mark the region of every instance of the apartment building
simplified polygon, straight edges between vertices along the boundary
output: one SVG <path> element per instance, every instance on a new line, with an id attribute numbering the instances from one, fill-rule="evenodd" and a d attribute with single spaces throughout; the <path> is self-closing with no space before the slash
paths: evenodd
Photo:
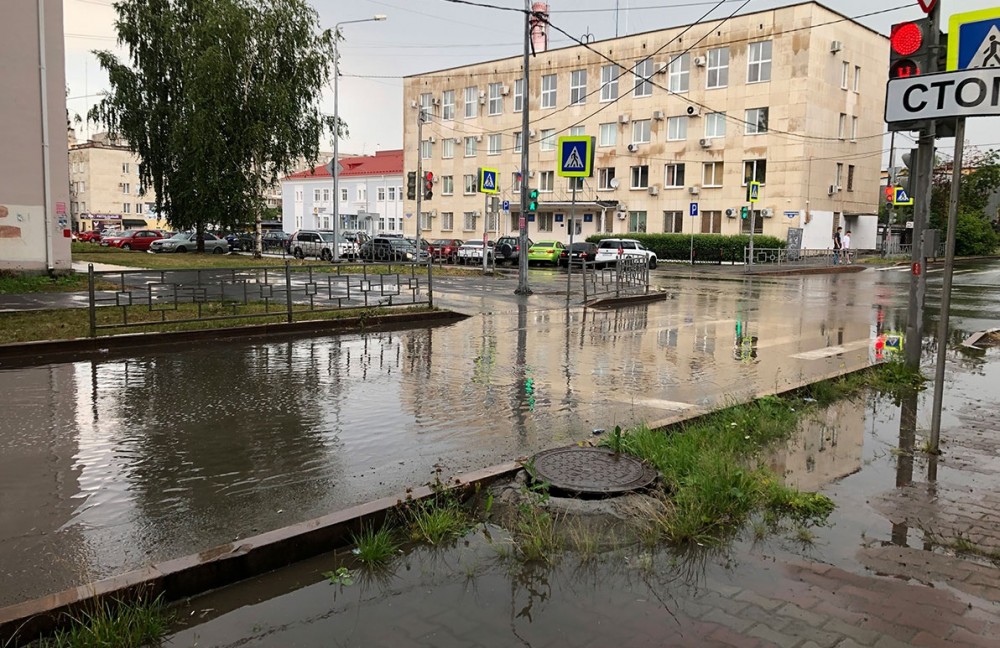
<path id="1" fill-rule="evenodd" d="M 596 138 L 594 176 L 578 182 L 575 234 L 654 232 L 733 234 L 752 231 L 786 238 L 789 227 L 802 228 L 804 248 L 830 248 L 832 232 L 838 225 L 853 230 L 856 248 L 875 247 L 888 47 L 887 38 L 814 1 L 729 18 L 541 52 L 531 59 L 529 88 L 524 87 L 521 56 L 410 76 L 404 82 L 404 168 L 415 171 L 419 154 L 424 168 L 438 178 L 432 199 L 422 204 L 421 227 L 428 236 L 469 238 L 486 230 L 502 233 L 517 231 L 522 185 L 541 191 L 538 213 L 526 215 L 532 239 L 569 239 L 571 184 L 557 175 L 557 138 L 562 135 L 587 135 Z M 501 198 L 510 201 L 510 213 L 485 214 L 483 196 L 475 192 L 478 167 L 498 168 L 501 180 Z M 761 197 L 746 221 L 739 218 L 749 180 L 762 182 Z M 520 174 L 521 146 L 529 147 L 529 177 Z M 527 103 L 532 124 L 527 134 L 521 133 L 521 110 Z M 418 111 L 428 114 L 421 141 L 417 141 Z M 407 201 L 405 210 L 414 213 L 415 203 Z M 698 216 L 690 216 L 692 203 L 697 203 Z"/>
<path id="2" fill-rule="evenodd" d="M 403 191 L 403 164 L 404 154 L 402 150 L 378 151 L 374 156 L 341 157 L 340 162 L 342 169 L 338 181 L 339 197 L 338 212 L 341 218 L 340 229 L 345 230 L 363 230 L 370 234 L 381 233 L 402 234 L 404 230 Z M 327 165 L 323 164 L 312 169 L 291 174 L 281 180 L 283 229 L 288 232 L 304 229 L 333 229 L 333 180 Z"/>
<path id="3" fill-rule="evenodd" d="M 69 149 L 70 187 L 70 209 L 75 227 L 79 232 L 94 229 L 121 229 L 151 227 L 165 227 L 166 223 L 157 216 L 155 195 L 151 188 L 142 194 L 139 172 L 141 160 L 122 142 L 113 140 L 105 133 L 97 133 L 85 142 L 71 144 Z"/>

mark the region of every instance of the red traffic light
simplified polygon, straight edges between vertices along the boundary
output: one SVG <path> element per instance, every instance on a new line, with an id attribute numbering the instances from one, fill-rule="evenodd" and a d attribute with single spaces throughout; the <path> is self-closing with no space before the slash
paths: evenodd
<path id="1" fill-rule="evenodd" d="M 889 79 L 895 79 L 906 78 L 921 75 L 922 71 L 919 65 L 914 61 L 910 59 L 902 59 L 892 63 L 889 72 Z"/>
<path id="2" fill-rule="evenodd" d="M 428 182 L 433 182 L 434 176 L 433 172 L 428 171 L 425 175 L 425 180 Z"/>
<path id="3" fill-rule="evenodd" d="M 920 50 L 924 43 L 924 34 L 920 25 L 914 21 L 907 23 L 901 23 L 893 26 L 890 38 L 890 46 L 895 53 L 902 56 L 909 56 Z"/>

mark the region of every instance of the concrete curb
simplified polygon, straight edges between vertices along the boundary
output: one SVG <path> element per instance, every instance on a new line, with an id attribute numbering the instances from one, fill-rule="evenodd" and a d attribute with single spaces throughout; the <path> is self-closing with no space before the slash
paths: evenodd
<path id="1" fill-rule="evenodd" d="M 262 340 L 311 335 L 318 333 L 343 333 L 347 332 L 399 330 L 419 325 L 441 325 L 463 320 L 469 316 L 457 312 L 441 310 L 422 313 L 386 314 L 371 318 L 351 318 L 324 320 L 313 320 L 289 323 L 250 325 L 246 326 L 157 333 L 138 333 L 99 337 L 27 342 L 0 345 L 0 366 L 7 368 L 14 366 L 29 366 L 54 362 L 113 357 L 108 350 L 113 347 L 115 353 L 170 346 L 193 341 Z"/>
<path id="2" fill-rule="evenodd" d="M 352 534 L 370 525 L 380 526 L 391 512 L 406 499 L 419 500 L 432 496 L 435 492 L 428 486 L 419 486 L 406 493 L 388 497 L 183 557 L 158 563 L 120 575 L 0 609 L 0 645 L 5 646 L 16 637 L 18 641 L 27 642 L 52 632 L 66 622 L 70 615 L 77 615 L 94 604 L 153 598 L 161 595 L 169 602 L 230 584 L 347 546 Z M 511 462 L 458 476 L 449 486 L 455 488 L 489 484 L 514 473 L 522 467 L 518 463 Z"/>
<path id="3" fill-rule="evenodd" d="M 615 308 L 666 300 L 669 295 L 665 292 L 654 292 L 649 294 L 620 297 L 595 299 L 584 304 L 584 308 Z"/>

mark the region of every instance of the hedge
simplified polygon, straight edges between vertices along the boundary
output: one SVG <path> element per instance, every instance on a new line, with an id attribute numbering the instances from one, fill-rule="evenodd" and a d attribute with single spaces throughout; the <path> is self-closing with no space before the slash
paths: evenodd
<path id="1" fill-rule="evenodd" d="M 694 260 L 702 262 L 733 262 L 742 263 L 744 259 L 744 248 L 749 245 L 749 235 L 694 234 Z M 637 240 L 655 253 L 659 260 L 690 260 L 691 234 L 670 234 L 666 233 L 654 234 L 631 233 L 625 234 L 604 234 L 590 235 L 586 241 L 597 243 L 604 239 L 615 238 L 625 238 Z M 774 236 L 754 235 L 754 248 L 785 248 L 787 242 Z"/>

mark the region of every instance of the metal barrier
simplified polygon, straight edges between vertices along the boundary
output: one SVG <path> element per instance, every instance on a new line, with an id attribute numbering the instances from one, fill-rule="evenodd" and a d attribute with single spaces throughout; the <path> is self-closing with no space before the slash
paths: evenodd
<path id="1" fill-rule="evenodd" d="M 427 263 L 379 263 L 352 265 L 291 265 L 288 261 L 282 266 L 253 266 L 234 268 L 95 271 L 92 264 L 88 267 L 89 319 L 90 337 L 96 337 L 101 330 L 208 321 L 283 317 L 285 321 L 292 322 L 296 314 L 317 313 L 359 308 L 433 305 L 432 285 L 427 281 Z M 114 291 L 100 291 L 96 289 L 98 281 L 117 284 Z"/>
<path id="2" fill-rule="evenodd" d="M 649 290 L 649 262 L 644 258 L 625 256 L 609 264 L 599 264 L 585 261 L 581 264 L 574 263 L 573 268 L 581 268 L 584 302 L 596 297 L 620 297 L 647 294 Z"/>
<path id="3" fill-rule="evenodd" d="M 790 250 L 779 248 L 754 248 L 752 260 L 753 265 L 804 266 L 834 265 L 846 262 L 849 254 L 851 263 L 857 262 L 861 258 L 871 256 L 877 256 L 879 252 L 872 250 L 859 250 L 853 249 L 838 253 L 831 249 L 812 249 Z M 751 259 L 749 247 L 744 247 L 744 258 L 745 270 L 749 272 Z"/>

